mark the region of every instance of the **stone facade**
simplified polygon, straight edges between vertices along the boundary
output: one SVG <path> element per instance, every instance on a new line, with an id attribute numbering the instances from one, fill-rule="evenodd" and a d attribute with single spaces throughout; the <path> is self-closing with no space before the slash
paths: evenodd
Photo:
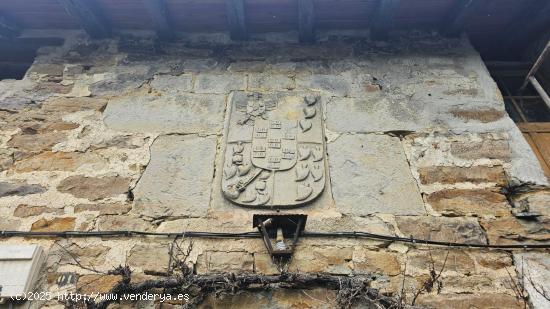
<path id="1" fill-rule="evenodd" d="M 355 231 L 475 244 L 548 243 L 550 189 L 537 160 L 512 120 L 506 114 L 500 93 L 477 53 L 465 39 L 450 40 L 423 33 L 402 34 L 383 44 L 357 38 L 330 36 L 313 46 L 271 40 L 234 43 L 200 37 L 163 45 L 146 38 L 127 36 L 115 40 L 89 41 L 79 34 L 68 33 L 63 47 L 42 48 L 23 81 L 0 80 L 0 230 L 37 231 L 93 231 L 128 230 L 163 232 L 202 231 L 225 232 L 250 232 L 252 214 L 270 211 L 239 207 L 224 198 L 220 186 L 223 175 L 224 123 L 231 96 L 240 91 L 265 93 L 298 91 L 319 93 L 322 103 L 327 156 L 327 183 L 322 194 L 308 205 L 287 212 L 308 214 L 307 231 Z M 430 264 L 442 269 L 442 289 L 424 293 L 416 302 L 432 308 L 524 308 L 511 287 L 519 278 L 515 268 L 523 257 L 537 266 L 538 282 L 547 283 L 549 268 L 546 253 L 434 248 L 353 238 L 302 238 L 288 270 L 352 276 L 376 275 L 375 285 L 386 293 L 415 292 L 430 274 Z M 127 263 L 139 278 L 152 278 L 168 272 L 170 238 L 87 238 L 1 238 L 0 243 L 39 243 L 49 255 L 41 284 L 43 290 L 89 290 L 91 281 L 102 292 L 118 281 L 118 276 L 98 276 L 90 267 L 102 272 Z M 188 262 L 197 273 L 238 272 L 277 274 L 260 239 L 194 239 Z M 246 294 L 224 299 L 208 298 L 203 308 L 247 307 L 252 308 L 331 308 L 332 291 L 312 290 L 305 293 L 280 290 L 270 293 Z M 62 273 L 78 273 L 77 283 L 60 286 L 56 280 Z M 549 304 L 535 295 L 531 302 L 541 309 Z M 514 216 L 523 212 L 536 212 L 538 217 L 526 219 Z M 58 302 L 40 303 L 47 308 L 62 307 Z"/>

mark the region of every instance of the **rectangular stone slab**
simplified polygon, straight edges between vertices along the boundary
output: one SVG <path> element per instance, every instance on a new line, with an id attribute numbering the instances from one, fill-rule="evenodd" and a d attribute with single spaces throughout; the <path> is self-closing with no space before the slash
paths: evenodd
<path id="1" fill-rule="evenodd" d="M 402 146 L 398 138 L 386 135 L 364 134 L 344 134 L 327 145 L 328 151 L 332 191 L 336 206 L 342 213 L 361 216 L 377 213 L 409 215 L 425 213 L 423 202 L 416 183 L 411 174 Z"/>

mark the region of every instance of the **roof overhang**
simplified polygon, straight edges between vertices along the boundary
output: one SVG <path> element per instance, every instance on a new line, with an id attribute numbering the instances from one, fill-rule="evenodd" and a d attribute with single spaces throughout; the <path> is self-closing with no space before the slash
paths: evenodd
<path id="1" fill-rule="evenodd" d="M 155 30 L 160 39 L 172 40 L 177 32 L 229 32 L 233 40 L 246 40 L 252 33 L 298 31 L 300 40 L 305 43 L 314 42 L 317 30 L 370 29 L 372 39 L 384 40 L 392 30 L 415 29 L 430 29 L 439 31 L 446 36 L 457 36 L 464 32 L 468 34 L 474 45 L 482 54 L 497 56 L 503 51 L 519 53 L 550 28 L 550 0 L 502 0 L 496 1 L 476 0 L 252 0 L 48 0 L 2 0 L 0 4 L 0 36 L 15 37 L 24 29 L 83 29 L 93 38 L 109 37 L 114 30 Z"/>

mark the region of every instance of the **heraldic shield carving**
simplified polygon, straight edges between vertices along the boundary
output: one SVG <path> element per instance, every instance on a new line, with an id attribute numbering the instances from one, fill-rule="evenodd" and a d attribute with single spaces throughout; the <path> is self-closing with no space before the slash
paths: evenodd
<path id="1" fill-rule="evenodd" d="M 291 92 L 282 92 L 270 94 L 235 92 L 230 103 L 229 120 L 226 129 L 226 146 L 223 167 L 222 190 L 225 197 L 235 203 L 243 206 L 260 207 L 295 207 L 305 204 L 321 194 L 325 186 L 325 150 L 324 133 L 320 97 L 312 94 L 301 95 Z"/>

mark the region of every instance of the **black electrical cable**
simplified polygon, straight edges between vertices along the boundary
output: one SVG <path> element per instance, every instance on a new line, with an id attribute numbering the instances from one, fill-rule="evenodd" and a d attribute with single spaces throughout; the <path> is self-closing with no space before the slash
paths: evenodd
<path id="1" fill-rule="evenodd" d="M 174 232 L 155 232 L 133 231 L 73 231 L 51 232 L 5 231 L 0 231 L 0 238 L 17 237 L 58 237 L 62 238 L 75 237 L 124 237 L 147 236 L 181 237 L 196 238 L 261 238 L 260 232 L 243 232 L 239 233 L 217 232 L 202 232 L 198 231 L 182 232 L 178 233 Z M 377 234 L 364 232 L 308 232 L 304 231 L 301 236 L 304 237 L 335 237 L 362 238 L 387 241 L 409 243 L 423 245 L 429 245 L 451 247 L 474 248 L 503 249 L 550 249 L 550 244 L 522 244 L 500 245 L 475 244 L 438 241 L 422 239 Z"/>
<path id="2" fill-rule="evenodd" d="M 182 232 L 178 233 L 174 232 L 155 232 L 133 231 L 127 231 L 118 230 L 114 231 L 70 231 L 50 232 L 4 231 L 0 231 L 0 238 L 17 237 L 60 237 L 62 238 L 73 237 L 77 238 L 82 237 L 122 237 L 145 236 L 155 236 L 178 237 L 203 238 L 257 238 L 261 235 L 257 232 L 228 233 L 218 232 Z"/>
<path id="3" fill-rule="evenodd" d="M 349 237 L 364 238 L 380 240 L 426 245 L 430 245 L 450 247 L 477 248 L 502 249 L 550 249 L 550 244 L 523 244 L 501 245 L 475 244 L 438 241 L 422 239 L 393 236 L 376 234 L 363 232 L 304 232 L 304 237 Z"/>

